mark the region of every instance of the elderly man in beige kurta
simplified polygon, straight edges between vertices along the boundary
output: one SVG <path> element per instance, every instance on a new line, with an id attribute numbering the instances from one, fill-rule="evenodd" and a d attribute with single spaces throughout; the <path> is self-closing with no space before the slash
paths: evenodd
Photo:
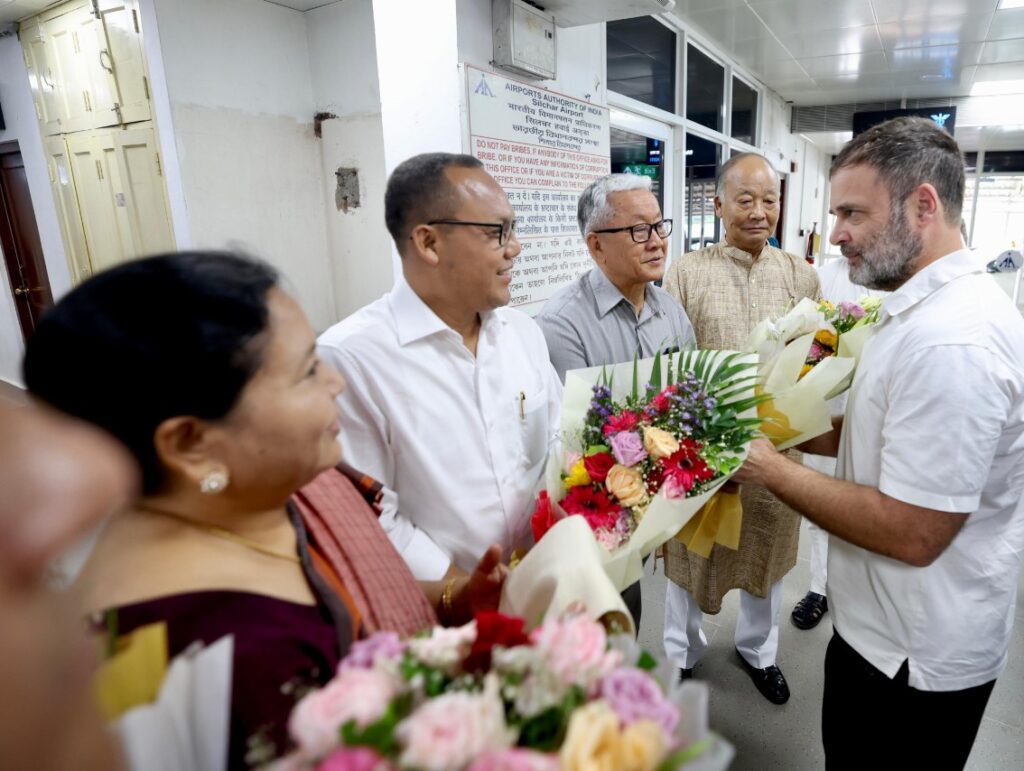
<path id="1" fill-rule="evenodd" d="M 767 245 L 779 217 L 779 184 L 777 175 L 763 157 L 746 152 L 733 157 L 722 169 L 715 200 L 716 213 L 723 221 L 726 236 L 721 243 L 678 257 L 668 269 L 664 288 L 682 303 L 693 325 L 699 348 L 739 350 L 758 321 L 782 315 L 803 297 L 820 298 L 820 287 L 815 270 L 801 258 Z M 688 552 L 679 541 L 669 541 L 665 555 L 666 574 L 670 580 L 666 597 L 665 646 L 667 655 L 681 670 L 681 677 L 688 677 L 708 644 L 701 626 L 703 613 L 719 613 L 725 592 L 742 589 L 735 639 L 737 651 L 756 686 L 767 699 L 779 705 L 789 699 L 788 685 L 776 664 L 782 578 L 796 563 L 800 517 L 761 487 L 743 487 L 741 493 L 744 512 L 739 548 L 734 551 L 716 544 L 709 560 Z"/>

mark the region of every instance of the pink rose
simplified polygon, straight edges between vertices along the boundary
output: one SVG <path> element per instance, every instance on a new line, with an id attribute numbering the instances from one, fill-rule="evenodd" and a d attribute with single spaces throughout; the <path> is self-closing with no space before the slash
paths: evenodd
<path id="1" fill-rule="evenodd" d="M 606 632 L 600 624 L 580 614 L 561 621 L 551 621 L 534 630 L 530 636 L 534 645 L 546 654 L 546 667 L 564 684 L 575 684 L 587 689 L 621 662 L 621 654 L 616 651 L 606 651 Z"/>
<path id="2" fill-rule="evenodd" d="M 688 491 L 684 481 L 680 479 L 678 475 L 673 474 L 666 476 L 660 490 L 669 499 L 685 498 Z"/>
<path id="3" fill-rule="evenodd" d="M 339 731 L 343 725 L 354 720 L 360 728 L 371 724 L 382 716 L 397 692 L 397 684 L 390 676 L 378 670 L 364 669 L 348 669 L 341 672 L 322 689 L 311 692 L 298 703 L 290 716 L 288 725 L 289 733 L 306 758 L 321 758 L 340 744 Z"/>
<path id="4" fill-rule="evenodd" d="M 475 760 L 467 771 L 559 771 L 560 766 L 558 756 L 545 754 L 532 750 L 516 748 L 487 752 Z"/>
<path id="5" fill-rule="evenodd" d="M 339 671 L 354 668 L 361 668 L 366 669 L 373 668 L 378 659 L 389 660 L 397 660 L 401 658 L 407 646 L 395 632 L 378 632 L 363 640 L 356 640 L 351 646 L 348 654 L 339 666 Z"/>
<path id="6" fill-rule="evenodd" d="M 334 752 L 323 761 L 317 765 L 315 771 L 384 771 L 392 767 L 385 761 L 372 749 L 365 747 L 344 747 Z"/>
<path id="7" fill-rule="evenodd" d="M 610 443 L 613 455 L 620 465 L 629 467 L 638 464 L 647 457 L 647 452 L 640 436 L 636 433 L 623 431 L 618 433 L 611 437 Z"/>
<path id="8" fill-rule="evenodd" d="M 651 720 L 660 726 L 668 738 L 672 737 L 679 723 L 680 715 L 678 708 L 664 696 L 660 687 L 654 679 L 639 669 L 629 668 L 620 668 L 609 673 L 602 680 L 600 686 L 601 697 L 605 699 L 625 727 L 641 719 Z"/>
<path id="9" fill-rule="evenodd" d="M 514 734 L 505 723 L 504 706 L 499 694 L 499 684 L 495 676 L 489 676 L 485 681 L 484 691 L 479 693 L 460 691 L 449 692 L 426 702 L 396 727 L 396 736 L 402 749 L 399 760 L 402 767 L 411 767 L 425 771 L 444 771 L 463 768 L 475 758 L 487 751 L 511 747 Z"/>

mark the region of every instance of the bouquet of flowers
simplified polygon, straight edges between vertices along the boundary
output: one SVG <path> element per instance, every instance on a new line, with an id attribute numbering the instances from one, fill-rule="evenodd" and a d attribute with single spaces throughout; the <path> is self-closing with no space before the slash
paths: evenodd
<path id="1" fill-rule="evenodd" d="M 534 622 L 546 611 L 559 612 L 568 602 L 582 601 L 593 614 L 613 609 L 611 598 L 642 576 L 642 558 L 679 533 L 740 464 L 761 420 L 756 416 L 756 362 L 752 356 L 734 352 L 690 351 L 667 357 L 658 356 L 611 367 L 567 372 L 562 415 L 563 456 L 549 459 L 546 491 L 541 491 L 532 523 L 536 544 L 508 578 L 502 608 Z M 693 532 L 708 553 L 715 541 L 737 548 L 740 522 L 718 510 L 715 516 L 700 519 Z M 593 553 L 612 586 L 598 598 L 596 587 L 602 584 L 590 565 L 579 565 L 580 555 Z M 532 600 L 541 596 L 548 608 Z"/>
<path id="2" fill-rule="evenodd" d="M 864 297 L 857 303 L 844 302 L 837 306 L 827 301 L 817 302 L 805 297 L 788 313 L 779 319 L 762 321 L 751 333 L 745 349 L 757 353 L 759 361 L 758 370 L 762 378 L 761 389 L 772 397 L 759 405 L 758 412 L 764 421 L 763 431 L 779 449 L 786 449 L 831 430 L 831 417 L 826 401 L 849 388 L 860 353 L 877 320 L 881 302 L 878 298 Z"/>
<path id="3" fill-rule="evenodd" d="M 707 687 L 696 683 L 674 684 L 671 669 L 638 649 L 633 639 L 609 638 L 600 624 L 573 613 L 526 633 L 522 619 L 484 612 L 468 625 L 452 629 L 439 628 L 405 641 L 392 633 L 380 633 L 354 644 L 335 676 L 324 688 L 309 693 L 295 706 L 288 728 L 297 750 L 273 766 L 278 771 L 378 771 L 404 769 L 423 771 L 540 771 L 603 768 L 638 771 L 674 770 L 697 758 L 702 768 L 726 768 L 733 748 L 707 731 Z"/>

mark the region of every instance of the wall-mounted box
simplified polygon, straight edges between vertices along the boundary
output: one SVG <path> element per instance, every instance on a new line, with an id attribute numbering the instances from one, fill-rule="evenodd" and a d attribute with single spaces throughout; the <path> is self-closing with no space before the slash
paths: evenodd
<path id="1" fill-rule="evenodd" d="M 556 45 L 554 16 L 518 0 L 492 0 L 493 53 L 494 65 L 533 79 L 553 79 L 556 75 Z"/>

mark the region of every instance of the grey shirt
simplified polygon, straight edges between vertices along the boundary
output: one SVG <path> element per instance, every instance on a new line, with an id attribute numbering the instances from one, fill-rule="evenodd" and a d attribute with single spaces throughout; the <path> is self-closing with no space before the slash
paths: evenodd
<path id="1" fill-rule="evenodd" d="M 594 267 L 571 284 L 558 292 L 547 301 L 536 319 L 544 334 L 553 366 L 563 381 L 567 370 L 631 361 L 639 346 L 640 358 L 649 357 L 669 348 L 683 348 L 695 343 L 694 331 L 683 307 L 664 290 L 651 283 L 646 286 L 644 303 L 638 319 L 632 305 L 598 267 Z"/>

